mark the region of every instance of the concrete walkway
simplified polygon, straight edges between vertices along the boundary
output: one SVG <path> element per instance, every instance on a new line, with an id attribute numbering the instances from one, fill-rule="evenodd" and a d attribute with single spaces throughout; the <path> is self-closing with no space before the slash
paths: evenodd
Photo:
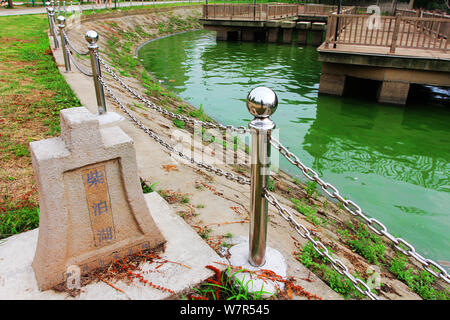
<path id="1" fill-rule="evenodd" d="M 46 7 L 16 7 L 12 9 L 7 9 L 4 7 L 0 7 L 0 16 L 30 15 L 35 14 L 42 14 L 46 13 Z M 132 6 L 135 7 L 139 7 L 153 5 L 165 4 L 180 3 L 199 3 L 204 1 L 198 0 L 183 1 L 177 0 L 179 1 L 141 1 L 127 2 L 117 3 L 117 8 L 124 8 Z M 70 5 L 70 1 L 66 1 L 66 9 L 69 14 L 72 11 L 79 11 L 81 6 L 81 11 L 88 10 L 92 10 L 93 6 L 96 10 L 105 9 L 105 5 L 98 5 L 86 4 L 79 6 L 78 4 L 71 7 Z M 114 1 L 111 6 L 111 8 L 114 8 Z M 61 13 L 63 13 L 63 8 L 61 5 Z"/>

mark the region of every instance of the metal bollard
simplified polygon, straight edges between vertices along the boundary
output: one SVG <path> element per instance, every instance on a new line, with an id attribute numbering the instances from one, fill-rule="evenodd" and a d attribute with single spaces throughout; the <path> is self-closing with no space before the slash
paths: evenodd
<path id="1" fill-rule="evenodd" d="M 89 44 L 88 47 L 90 54 L 92 70 L 97 101 L 98 111 L 100 115 L 107 113 L 106 107 L 106 103 L 103 86 L 100 82 L 99 78 L 101 75 L 101 68 L 100 63 L 97 57 L 98 53 L 98 32 L 91 30 L 86 33 L 85 38 Z"/>
<path id="2" fill-rule="evenodd" d="M 265 262 L 268 215 L 268 202 L 263 195 L 263 190 L 268 186 L 270 173 L 271 158 L 271 150 L 270 139 L 272 132 L 275 128 L 275 124 L 270 118 L 277 108 L 278 102 L 277 95 L 271 89 L 264 87 L 257 87 L 249 93 L 246 104 L 249 112 L 255 117 L 249 124 L 249 128 L 251 132 L 251 197 L 250 220 L 249 245 L 249 263 L 256 267 L 262 266 Z"/>
<path id="3" fill-rule="evenodd" d="M 49 19 L 50 24 L 51 34 L 54 40 L 54 43 L 55 49 L 59 48 L 59 46 L 56 33 L 55 32 L 55 11 L 53 7 L 50 7 L 46 10 L 48 10 Z"/>
<path id="4" fill-rule="evenodd" d="M 50 11 L 50 2 L 46 2 L 46 7 L 48 18 L 48 20 L 50 33 L 53 37 L 52 20 L 51 22 Z"/>
<path id="5" fill-rule="evenodd" d="M 67 44 L 64 35 L 64 29 L 66 25 L 66 19 L 64 16 L 60 16 L 57 18 L 59 31 L 60 32 L 61 48 L 62 48 L 66 72 L 67 72 L 71 71 L 70 60 L 69 54 L 66 47 Z"/>

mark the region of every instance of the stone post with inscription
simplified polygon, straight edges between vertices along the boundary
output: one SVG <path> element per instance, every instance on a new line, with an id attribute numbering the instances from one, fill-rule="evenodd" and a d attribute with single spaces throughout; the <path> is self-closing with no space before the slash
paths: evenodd
<path id="1" fill-rule="evenodd" d="M 83 275 L 112 261 L 144 249 L 152 249 L 159 250 L 163 248 L 165 240 L 153 219 L 142 192 L 139 178 L 133 141 L 117 126 L 106 123 L 117 114 L 109 112 L 104 115 L 94 115 L 83 107 L 61 110 L 61 136 L 30 143 L 32 161 L 39 192 L 40 220 L 38 243 L 32 267 L 40 290 L 47 290 L 67 280 L 67 270 L 74 266 L 79 267 Z"/>

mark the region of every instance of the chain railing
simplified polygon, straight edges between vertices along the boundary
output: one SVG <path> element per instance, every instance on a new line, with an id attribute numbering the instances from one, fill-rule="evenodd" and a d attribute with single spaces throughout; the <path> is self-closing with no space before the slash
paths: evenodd
<path id="1" fill-rule="evenodd" d="M 403 239 L 394 236 L 388 231 L 386 226 L 376 219 L 367 217 L 356 203 L 343 197 L 339 192 L 335 186 L 322 180 L 316 172 L 302 163 L 296 155 L 291 152 L 277 140 L 272 138 L 270 142 L 274 148 L 280 152 L 289 162 L 299 168 L 306 178 L 317 183 L 328 196 L 339 201 L 343 206 L 347 212 L 362 219 L 369 229 L 373 231 L 375 234 L 384 236 L 394 243 L 394 247 L 399 251 L 404 254 L 412 257 L 422 265 L 424 269 L 436 277 L 444 280 L 445 282 L 450 283 L 450 279 L 448 274 L 444 268 L 432 260 L 425 258 L 418 253 L 412 245 Z M 438 273 L 431 269 L 431 265 L 440 272 Z"/>
<path id="2" fill-rule="evenodd" d="M 248 132 L 248 129 L 243 126 L 236 127 L 229 125 L 225 125 L 218 123 L 209 122 L 203 121 L 197 119 L 174 113 L 159 106 L 145 98 L 124 82 L 102 58 L 97 54 L 97 58 L 100 63 L 116 82 L 124 89 L 147 106 L 156 111 L 166 116 L 169 116 L 170 118 L 180 120 L 192 125 L 199 125 L 204 128 L 211 129 L 229 130 L 236 133 L 240 134 L 244 134 Z"/>
<path id="3" fill-rule="evenodd" d="M 313 245 L 314 250 L 323 257 L 326 257 L 330 261 L 333 268 L 341 275 L 343 275 L 349 279 L 355 288 L 361 293 L 373 300 L 379 300 L 380 298 L 372 292 L 370 287 L 362 280 L 353 276 L 343 262 L 337 258 L 333 258 L 331 254 L 325 245 L 321 241 L 314 239 L 309 230 L 303 225 L 295 220 L 293 214 L 287 209 L 281 205 L 277 198 L 266 190 L 264 190 L 264 196 L 267 201 L 276 208 L 281 216 L 293 226 L 296 231 L 301 237 L 310 241 Z"/>
<path id="4" fill-rule="evenodd" d="M 250 185 L 251 191 L 249 234 L 249 263 L 257 267 L 261 267 L 265 260 L 268 214 L 268 204 L 273 205 L 281 216 L 292 225 L 298 234 L 312 243 L 315 251 L 330 261 L 333 268 L 340 274 L 348 278 L 356 289 L 362 294 L 373 300 L 380 299 L 363 280 L 352 275 L 346 265 L 337 258 L 333 257 L 323 242 L 315 238 L 308 228 L 296 221 L 292 212 L 283 206 L 273 193 L 269 193 L 267 188 L 270 174 L 270 156 L 272 147 L 291 163 L 298 168 L 307 179 L 318 184 L 326 195 L 342 204 L 344 209 L 353 216 L 360 218 L 368 227 L 375 234 L 384 236 L 393 243 L 395 249 L 419 262 L 424 269 L 434 276 L 450 284 L 450 278 L 445 269 L 435 262 L 420 255 L 411 244 L 401 238 L 393 236 L 384 224 L 374 218 L 368 217 L 356 203 L 343 197 L 335 186 L 321 179 L 315 171 L 302 163 L 298 157 L 284 146 L 276 139 L 272 137 L 271 132 L 276 127 L 270 117 L 277 108 L 278 100 L 276 95 L 271 89 L 263 87 L 256 88 L 250 92 L 247 98 L 247 107 L 250 113 L 255 117 L 250 123 L 248 128 L 241 126 L 237 127 L 191 118 L 165 109 L 148 100 L 120 78 L 109 64 L 100 57 L 97 44 L 98 34 L 94 31 L 88 31 L 86 35 L 89 50 L 84 52 L 76 49 L 64 30 L 64 17 L 58 17 L 62 50 L 65 55 L 66 71 L 70 71 L 69 59 L 80 72 L 93 78 L 97 99 L 99 114 L 107 113 L 104 91 L 118 107 L 122 111 L 129 117 L 134 124 L 171 153 L 202 169 L 243 185 Z M 102 67 L 117 84 L 134 98 L 139 100 L 151 109 L 169 118 L 179 120 L 191 125 L 209 129 L 227 130 L 239 134 L 251 133 L 251 179 L 213 166 L 197 159 L 193 156 L 187 154 L 168 143 L 152 130 L 143 124 L 120 100 L 106 82 L 101 71 Z M 92 72 L 84 70 L 76 61 L 69 48 L 81 56 L 90 55 L 91 60 Z M 55 38 L 55 47 L 57 47 L 57 38 L 58 32 L 55 28 L 56 24 L 52 7 L 47 7 L 51 35 Z"/>
<path id="5" fill-rule="evenodd" d="M 198 161 L 193 157 L 187 155 L 166 142 L 159 136 L 146 126 L 126 108 L 109 87 L 101 76 L 99 76 L 99 81 L 110 97 L 124 113 L 128 115 L 131 120 L 141 129 L 153 139 L 168 150 L 169 152 L 173 153 L 195 165 L 219 176 L 224 176 L 226 179 L 237 182 L 244 185 L 250 185 L 250 181 L 246 178 L 244 176 L 236 175 L 232 172 L 228 172 L 224 170 L 205 163 L 201 161 Z"/>
<path id="6" fill-rule="evenodd" d="M 63 34 L 65 40 L 71 49 L 79 55 L 81 56 L 85 56 L 89 55 L 89 50 L 85 51 L 78 50 L 73 44 L 70 39 L 67 35 L 65 31 L 66 30 L 62 30 Z"/>

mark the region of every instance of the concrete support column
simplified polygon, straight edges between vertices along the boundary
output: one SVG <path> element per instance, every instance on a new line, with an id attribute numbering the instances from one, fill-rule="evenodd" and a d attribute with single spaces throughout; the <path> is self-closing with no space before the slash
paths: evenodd
<path id="1" fill-rule="evenodd" d="M 405 105 L 407 100 L 410 86 L 410 83 L 405 82 L 393 81 L 384 81 L 380 87 L 377 97 L 378 102 L 383 103 L 389 103 L 394 104 Z"/>
<path id="2" fill-rule="evenodd" d="M 307 39 L 308 31 L 311 27 L 311 22 L 301 21 L 302 22 L 297 22 L 296 27 L 296 28 L 298 31 L 298 44 L 301 45 L 306 45 L 307 43 Z"/>
<path id="3" fill-rule="evenodd" d="M 228 33 L 226 29 L 218 29 L 216 32 L 216 40 L 219 41 L 227 41 L 228 39 Z"/>
<path id="4" fill-rule="evenodd" d="M 283 30 L 283 43 L 291 43 L 292 41 L 293 28 L 296 26 L 296 22 L 292 21 L 282 21 L 281 26 Z"/>
<path id="5" fill-rule="evenodd" d="M 312 24 L 312 45 L 315 46 L 319 46 L 322 44 L 323 40 L 323 35 L 326 28 L 326 24 L 324 23 L 320 23 L 316 22 Z"/>
<path id="6" fill-rule="evenodd" d="M 264 24 L 268 31 L 267 41 L 270 43 L 275 43 L 279 40 L 278 39 L 279 28 L 281 24 L 280 21 L 274 20 L 268 20 Z"/>
<path id="7" fill-rule="evenodd" d="M 247 41 L 251 42 L 255 40 L 255 35 L 254 31 L 247 29 L 243 29 L 241 33 L 241 40 L 243 41 Z"/>
<path id="8" fill-rule="evenodd" d="M 283 43 L 288 44 L 292 42 L 292 39 L 293 29 L 283 29 Z"/>
<path id="9" fill-rule="evenodd" d="M 268 30 L 268 42 L 271 43 L 276 43 L 278 39 L 279 28 L 271 28 L 269 29 Z"/>
<path id="10" fill-rule="evenodd" d="M 319 93 L 322 94 L 327 94 L 331 95 L 342 96 L 344 92 L 346 76 L 344 75 L 330 74 L 322 71 L 321 77 L 320 80 Z"/>

